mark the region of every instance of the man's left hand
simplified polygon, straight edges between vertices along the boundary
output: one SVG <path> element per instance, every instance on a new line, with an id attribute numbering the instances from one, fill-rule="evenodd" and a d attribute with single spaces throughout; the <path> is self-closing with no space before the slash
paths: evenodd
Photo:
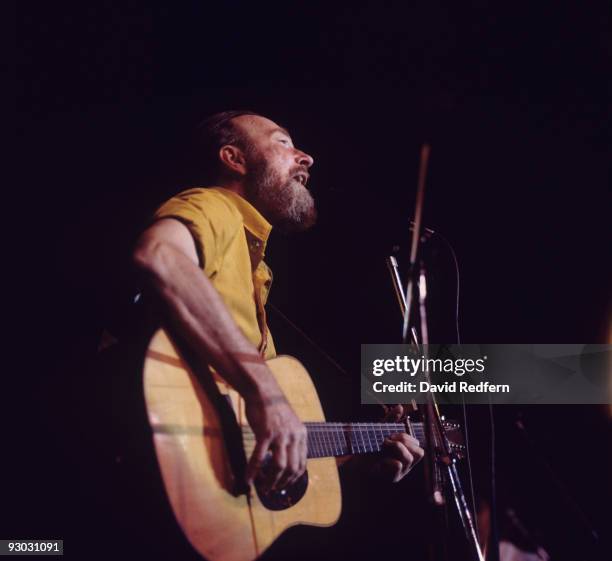
<path id="1" fill-rule="evenodd" d="M 372 467 L 372 473 L 384 479 L 394 482 L 394 483 L 399 481 L 408 474 L 412 467 L 422 459 L 424 455 L 424 450 L 420 447 L 417 439 L 406 433 L 399 433 L 391 435 L 385 439 L 382 449 L 382 457 L 378 458 Z"/>

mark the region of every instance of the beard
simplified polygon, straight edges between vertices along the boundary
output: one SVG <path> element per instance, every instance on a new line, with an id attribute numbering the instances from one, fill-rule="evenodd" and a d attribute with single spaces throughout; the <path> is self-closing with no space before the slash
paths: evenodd
<path id="1" fill-rule="evenodd" d="M 255 155 L 250 155 L 248 164 L 249 168 L 249 173 L 246 180 L 247 193 L 250 201 L 274 227 L 285 233 L 297 232 L 306 230 L 315 224 L 317 217 L 317 213 L 314 200 L 308 189 L 292 176 L 301 171 L 307 171 L 302 167 L 298 166 L 290 172 L 289 178 L 285 179 L 262 158 Z"/>

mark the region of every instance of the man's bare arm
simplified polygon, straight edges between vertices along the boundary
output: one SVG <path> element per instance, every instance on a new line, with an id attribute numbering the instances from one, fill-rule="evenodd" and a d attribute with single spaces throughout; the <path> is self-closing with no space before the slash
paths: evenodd
<path id="1" fill-rule="evenodd" d="M 197 359 L 212 365 L 245 399 L 247 417 L 257 439 L 257 444 L 249 463 L 247 479 L 252 480 L 269 450 L 273 451 L 273 458 L 264 483 L 270 487 L 282 487 L 292 482 L 304 472 L 306 457 L 306 430 L 292 410 L 269 369 L 259 357 L 258 352 L 238 328 L 218 293 L 199 267 L 195 245 L 187 226 L 174 219 L 160 219 L 141 235 L 133 254 L 133 262 L 148 286 L 157 297 L 165 321 L 186 343 Z"/>

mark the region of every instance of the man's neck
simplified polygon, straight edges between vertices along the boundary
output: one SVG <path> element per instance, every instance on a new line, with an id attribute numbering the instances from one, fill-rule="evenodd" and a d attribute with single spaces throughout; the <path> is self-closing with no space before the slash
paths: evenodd
<path id="1" fill-rule="evenodd" d="M 231 191 L 232 191 L 246 200 L 249 200 L 246 193 L 246 189 L 242 181 L 230 180 L 224 181 L 219 181 L 218 186 Z"/>
<path id="2" fill-rule="evenodd" d="M 250 196 L 244 182 L 239 180 L 230 179 L 218 180 L 218 186 L 233 192 L 247 201 L 270 222 L 271 222 L 270 218 L 266 215 L 265 211 L 261 208 L 260 204 Z"/>

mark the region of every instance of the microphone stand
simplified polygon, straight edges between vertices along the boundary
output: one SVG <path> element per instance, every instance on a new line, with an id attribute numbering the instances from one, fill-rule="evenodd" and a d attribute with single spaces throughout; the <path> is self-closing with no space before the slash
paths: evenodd
<path id="1" fill-rule="evenodd" d="M 432 392 L 427 393 L 428 398 L 424 408 L 426 433 L 428 441 L 428 465 L 429 483 L 433 504 L 440 506 L 444 504 L 444 489 L 441 469 L 446 468 L 446 473 L 450 481 L 454 498 L 469 544 L 472 558 L 477 561 L 485 561 L 478 540 L 473 518 L 463 491 L 456 465 L 457 458 L 450 452 L 450 446 L 445 434 L 438 405 Z M 417 260 L 420 237 L 426 175 L 430 149 L 428 144 L 422 146 L 414 220 L 413 224 L 408 279 L 406 285 L 405 298 L 398 298 L 400 305 L 404 303 L 402 343 L 407 345 L 414 286 L 418 285 L 419 299 L 419 312 L 423 355 L 427 360 L 429 339 L 427 325 L 426 302 L 427 292 L 425 267 L 421 260 L 417 276 Z M 392 277 L 399 276 L 396 259 L 390 258 Z M 425 379 L 430 382 L 429 373 L 425 370 Z M 413 339 L 416 334 L 412 331 Z"/>
<path id="2" fill-rule="evenodd" d="M 406 309 L 406 297 L 403 291 L 397 260 L 394 256 L 390 255 L 386 260 L 391 276 L 392 282 L 402 316 L 404 316 Z M 410 331 L 413 344 L 417 347 L 419 345 L 417 332 L 413 326 Z"/>

